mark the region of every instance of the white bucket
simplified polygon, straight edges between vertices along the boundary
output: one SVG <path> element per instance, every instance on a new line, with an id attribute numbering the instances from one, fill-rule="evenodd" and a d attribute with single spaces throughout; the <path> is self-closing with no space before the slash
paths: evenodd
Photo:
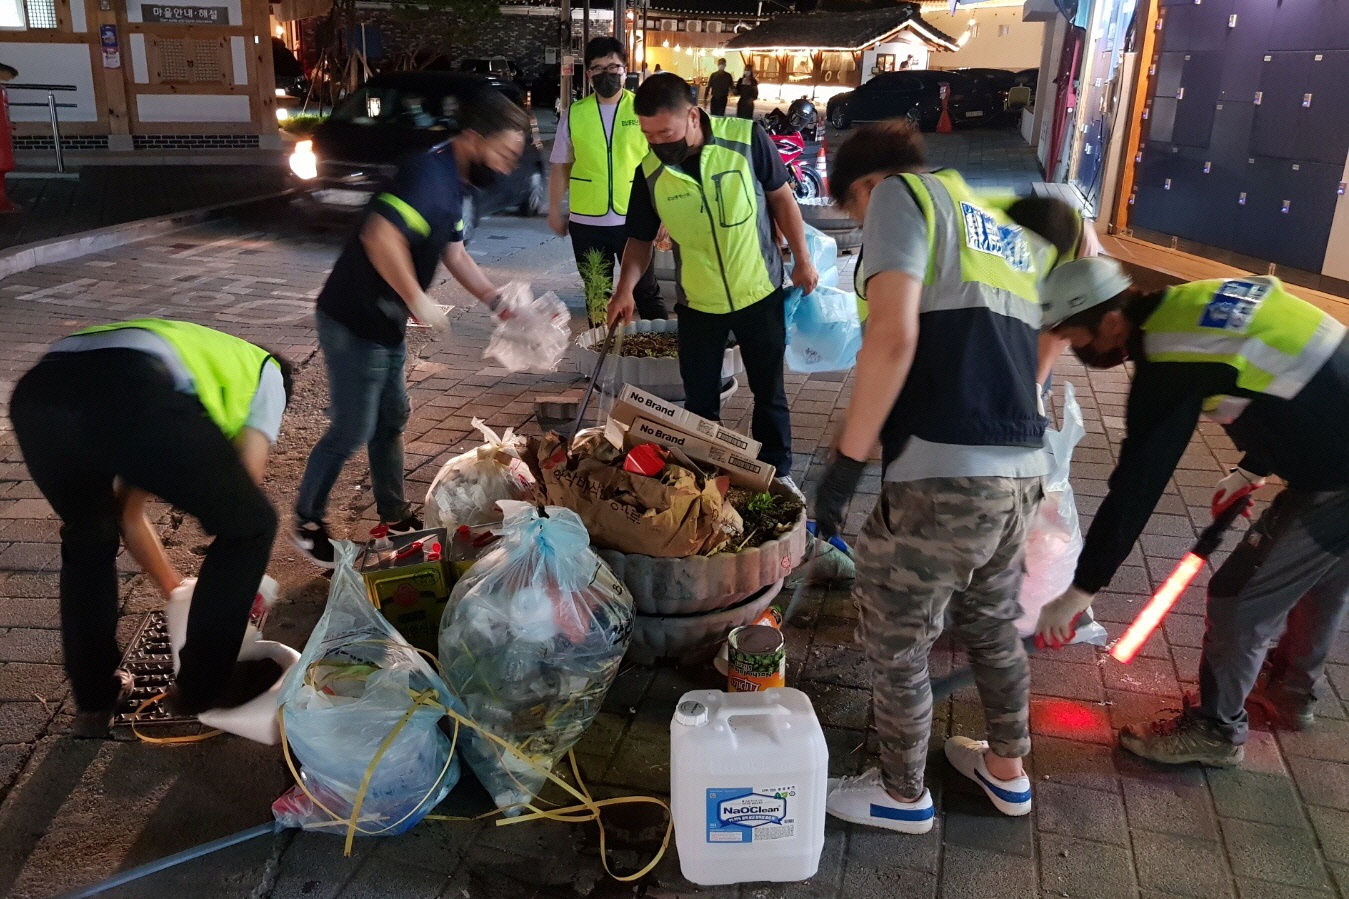
<path id="1" fill-rule="evenodd" d="M 821 727 L 806 694 L 791 688 L 775 688 L 759 692 L 734 694 L 711 690 L 690 691 L 681 698 L 671 724 L 671 805 L 682 874 L 699 886 L 761 881 L 800 881 L 815 875 L 824 843 L 825 807 L 828 753 Z"/>
<path id="2" fill-rule="evenodd" d="M 203 724 L 268 745 L 276 745 L 281 741 L 276 711 L 283 674 L 269 689 L 248 702 L 235 707 L 210 709 L 197 716 Z M 285 672 L 299 660 L 300 653 L 284 644 L 261 639 L 260 626 L 279 596 L 279 584 L 269 576 L 264 574 L 238 657 L 241 661 L 271 657 Z M 196 580 L 188 577 L 172 592 L 164 610 L 173 656 L 173 669 L 176 675 L 179 668 L 179 653 L 186 640 L 187 621 Z"/>

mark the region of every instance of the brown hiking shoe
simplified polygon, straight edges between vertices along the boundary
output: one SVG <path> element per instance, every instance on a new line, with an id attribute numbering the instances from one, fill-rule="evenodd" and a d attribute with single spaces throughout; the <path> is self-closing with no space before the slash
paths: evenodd
<path id="1" fill-rule="evenodd" d="M 1188 706 L 1173 717 L 1160 719 L 1149 724 L 1127 725 L 1120 730 L 1119 739 L 1120 746 L 1139 757 L 1163 764 L 1183 764 L 1192 762 L 1215 767 L 1231 767 L 1239 764 L 1244 756 L 1244 747 L 1233 743 L 1220 735 L 1208 724 L 1191 713 Z"/>

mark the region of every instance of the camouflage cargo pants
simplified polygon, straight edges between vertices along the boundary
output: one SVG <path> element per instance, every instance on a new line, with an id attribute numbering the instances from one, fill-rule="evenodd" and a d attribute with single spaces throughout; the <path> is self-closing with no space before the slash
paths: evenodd
<path id="1" fill-rule="evenodd" d="M 1042 495 L 1041 478 L 943 478 L 885 483 L 879 502 L 863 529 L 856 546 L 857 572 L 853 595 L 860 614 L 856 637 L 863 646 L 873 674 L 873 698 L 883 778 L 887 787 L 908 798 L 921 794 L 931 729 L 933 704 L 928 667 L 929 652 L 942 631 L 948 609 L 956 631 L 967 648 L 984 711 L 991 748 L 1003 757 L 1021 757 L 1030 751 L 1028 712 L 1029 670 L 1025 650 L 1014 625 L 1020 614 L 1018 595 L 1024 571 L 1024 545 Z"/>

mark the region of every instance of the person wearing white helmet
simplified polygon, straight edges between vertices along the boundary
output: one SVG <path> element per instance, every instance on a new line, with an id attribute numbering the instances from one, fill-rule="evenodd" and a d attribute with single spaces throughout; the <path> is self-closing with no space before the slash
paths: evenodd
<path id="1" fill-rule="evenodd" d="M 1140 535 L 1202 416 L 1221 424 L 1244 457 L 1218 484 L 1210 503 L 1213 517 L 1275 475 L 1287 483 L 1210 581 L 1197 700 L 1187 700 L 1178 717 L 1120 730 L 1120 746 L 1154 762 L 1231 766 L 1241 762 L 1249 724 L 1244 704 L 1257 683 L 1268 646 L 1278 638 L 1265 683 L 1257 697 L 1284 727 L 1310 726 L 1314 702 L 1326 689 L 1324 667 L 1349 601 L 1349 345 L 1344 324 L 1288 292 L 1277 278 L 1260 276 L 1192 282 L 1145 294 L 1135 289 L 1117 261 L 1098 256 L 1067 263 L 1049 275 L 1042 290 L 1043 328 L 1068 340 L 1078 358 L 1092 368 L 1110 368 L 1129 360 L 1136 366 L 1127 402 L 1126 433 L 1109 487 L 1087 534 L 1071 588 L 1041 611 L 1036 635 L 1055 648 L 1071 639 L 1074 620 L 1113 576 Z"/>

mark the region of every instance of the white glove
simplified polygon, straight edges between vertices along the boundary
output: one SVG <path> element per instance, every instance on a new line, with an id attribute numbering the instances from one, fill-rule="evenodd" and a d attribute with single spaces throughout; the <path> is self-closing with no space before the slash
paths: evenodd
<path id="1" fill-rule="evenodd" d="M 1266 482 L 1265 478 L 1239 468 L 1232 468 L 1230 473 L 1218 482 L 1211 500 L 1211 510 L 1213 518 L 1217 519 L 1222 512 L 1234 502 L 1262 487 Z M 1243 513 L 1246 517 L 1250 517 L 1249 509 Z"/>
<path id="2" fill-rule="evenodd" d="M 1042 649 L 1046 647 L 1058 649 L 1070 643 L 1075 635 L 1075 624 L 1077 619 L 1092 603 L 1095 596 L 1071 585 L 1061 596 L 1044 606 L 1040 612 L 1037 623 L 1035 640 L 1037 648 Z"/>

